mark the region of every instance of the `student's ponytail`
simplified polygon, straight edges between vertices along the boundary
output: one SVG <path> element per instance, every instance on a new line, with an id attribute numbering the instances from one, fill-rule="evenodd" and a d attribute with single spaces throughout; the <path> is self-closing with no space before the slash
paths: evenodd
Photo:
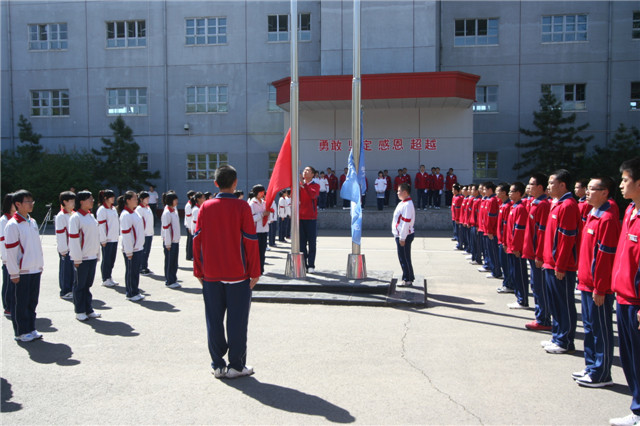
<path id="1" fill-rule="evenodd" d="M 122 195 L 118 197 L 116 201 L 117 207 L 116 206 L 118 214 L 121 214 L 125 207 L 126 201 L 125 202 L 125 197 L 126 196 Z"/>
<path id="2" fill-rule="evenodd" d="M 165 206 L 173 207 L 173 202 L 178 199 L 178 198 L 177 194 L 173 191 L 169 191 L 167 192 L 162 194 L 162 201 Z"/>

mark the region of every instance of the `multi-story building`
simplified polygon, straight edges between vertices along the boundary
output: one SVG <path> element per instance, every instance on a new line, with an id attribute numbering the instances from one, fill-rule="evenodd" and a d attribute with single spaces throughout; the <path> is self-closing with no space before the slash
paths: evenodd
<path id="1" fill-rule="evenodd" d="M 217 166 L 227 161 L 238 168 L 241 188 L 267 182 L 288 123 L 285 80 L 290 74 L 290 38 L 294 27 L 289 15 L 290 1 L 24 1 L 1 1 L 1 133 L 3 150 L 17 146 L 17 119 L 22 113 L 43 136 L 41 142 L 47 150 L 97 148 L 110 133 L 109 124 L 120 114 L 132 129 L 142 152 L 140 160 L 163 175 L 157 186 L 184 192 L 188 189 L 211 190 L 210 177 Z M 361 20 L 363 93 L 367 91 L 367 81 L 378 81 L 375 96 L 364 100 L 364 135 L 375 147 L 367 158 L 372 181 L 378 168 L 416 170 L 420 164 L 455 167 L 461 180 L 512 180 L 516 174 L 512 169 L 520 154 L 514 144 L 523 138 L 517 129 L 530 127 L 543 87 L 561 97 L 564 109 L 578 114 L 578 123 L 590 122 L 587 134 L 594 134 L 593 144 L 605 144 L 620 123 L 637 126 L 640 122 L 640 7 L 637 1 L 559 2 L 498 1 L 494 2 L 380 1 L 363 1 Z M 322 94 L 325 83 L 352 72 L 352 2 L 317 0 L 299 2 L 296 20 L 301 82 L 301 163 L 341 170 L 346 164 L 350 123 L 350 105 L 338 89 Z M 397 90 L 414 91 L 411 81 L 419 85 L 415 92 L 395 98 L 392 84 L 404 85 Z M 305 81 L 319 83 L 311 97 L 305 93 Z M 402 140 L 404 152 L 392 155 L 395 139 Z M 344 149 L 334 150 L 337 140 Z"/>

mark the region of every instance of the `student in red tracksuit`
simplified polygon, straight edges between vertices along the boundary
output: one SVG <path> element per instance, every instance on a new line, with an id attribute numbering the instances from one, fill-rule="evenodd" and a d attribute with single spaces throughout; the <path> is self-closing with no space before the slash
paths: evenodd
<path id="1" fill-rule="evenodd" d="M 578 200 L 578 206 L 580 211 L 580 215 L 582 220 L 581 224 L 584 225 L 590 212 L 592 207 L 587 201 L 586 194 L 587 186 L 589 181 L 586 179 L 581 179 L 576 182 L 574 188 L 574 193 Z"/>
<path id="2" fill-rule="evenodd" d="M 246 365 L 247 349 L 247 332 L 252 290 L 260 278 L 260 258 L 254 220 L 248 203 L 235 197 L 234 192 L 237 185 L 237 171 L 231 166 L 225 165 L 218 168 L 215 173 L 215 184 L 221 190 L 214 199 L 206 201 L 200 208 L 193 244 L 194 260 L 194 276 L 198 278 L 203 288 L 209 352 L 212 359 L 212 372 L 216 378 L 234 378 L 254 374 L 253 368 Z M 224 356 L 228 351 L 228 368 Z M 225 337 L 225 313 L 227 317 Z"/>
<path id="3" fill-rule="evenodd" d="M 487 182 L 484 184 L 486 197 L 485 204 L 485 220 L 484 227 L 485 249 L 487 260 L 487 265 L 491 273 L 486 276 L 488 278 L 502 278 L 498 248 L 498 241 L 496 237 L 498 224 L 498 215 L 501 202 L 495 194 L 496 186 L 493 182 Z"/>
<path id="4" fill-rule="evenodd" d="M 449 168 L 445 177 L 445 204 L 447 207 L 451 206 L 453 195 L 452 188 L 453 190 L 453 185 L 457 184 L 457 176 L 453 172 L 453 168 Z"/>
<path id="5" fill-rule="evenodd" d="M 339 181 L 339 189 L 341 189 L 346 179 L 348 168 L 344 168 L 343 174 L 340 176 Z M 350 208 L 350 201 L 347 199 L 343 199 L 343 209 L 347 209 Z"/>
<path id="6" fill-rule="evenodd" d="M 421 164 L 419 170 L 416 174 L 415 179 L 416 196 L 417 200 L 417 204 L 416 208 L 426 210 L 427 192 L 427 185 L 428 175 L 425 170 L 425 166 Z"/>
<path id="7" fill-rule="evenodd" d="M 586 201 L 592 208 L 583 227 L 580 240 L 578 275 L 578 288 L 582 293 L 582 317 L 584 332 L 584 348 L 585 368 L 577 373 L 573 373 L 573 377 L 580 386 L 601 387 L 613 385 L 611 378 L 611 368 L 613 357 L 613 312 L 614 296 L 611 287 L 612 268 L 620 232 L 619 217 L 612 214 L 611 206 L 608 201 L 609 195 L 615 188 L 615 182 L 609 177 L 595 177 L 587 184 Z"/>
<path id="8" fill-rule="evenodd" d="M 299 200 L 300 236 L 300 250 L 304 257 L 307 271 L 311 273 L 315 272 L 316 243 L 317 237 L 317 206 L 320 188 L 318 184 L 311 181 L 316 171 L 313 167 L 309 166 L 304 169 L 299 183 L 300 187 L 299 192 L 300 196 Z"/>
<path id="9" fill-rule="evenodd" d="M 551 317 L 549 303 L 549 296 L 546 291 L 544 283 L 544 275 L 542 270 L 544 247 L 544 235 L 550 207 L 550 202 L 546 192 L 549 177 L 540 173 L 534 173 L 530 178 L 528 188 L 532 200 L 529 205 L 529 212 L 523 252 L 523 257 L 529 261 L 530 271 L 529 279 L 535 303 L 535 319 L 524 325 L 528 330 L 547 331 L 551 330 Z"/>
<path id="10" fill-rule="evenodd" d="M 440 209 L 441 202 L 441 198 L 444 191 L 444 176 L 440 172 L 440 168 L 436 166 L 435 174 L 432 179 L 433 179 L 433 185 L 434 195 L 433 204 L 435 209 Z"/>
<path id="11" fill-rule="evenodd" d="M 497 222 L 497 236 L 500 266 L 503 274 L 503 281 L 501 286 L 495 290 L 499 293 L 514 293 L 513 284 L 507 253 L 506 238 L 507 222 L 511 208 L 512 202 L 509 198 L 509 185 L 505 183 L 502 183 L 496 187 L 496 196 L 500 201 Z"/>
<path id="12" fill-rule="evenodd" d="M 453 239 L 457 242 L 456 246 L 456 250 L 463 250 L 463 244 L 461 236 L 461 226 L 459 226 L 460 220 L 461 206 L 464 198 L 461 193 L 462 189 L 460 185 L 456 183 L 452 188 L 454 194 L 452 199 L 451 206 L 452 217 L 453 231 Z"/>
<path id="13" fill-rule="evenodd" d="M 513 203 L 508 216 L 506 228 L 506 240 L 508 259 L 512 276 L 512 280 L 517 301 L 506 305 L 511 309 L 525 309 L 529 307 L 528 300 L 527 269 L 526 260 L 522 258 L 522 254 L 526 224 L 527 213 L 526 208 L 521 201 L 525 190 L 524 184 L 520 182 L 515 182 L 511 185 L 509 196 Z"/>
<path id="14" fill-rule="evenodd" d="M 617 308 L 616 313 L 621 361 L 623 370 L 632 395 L 631 413 L 625 417 L 610 419 L 610 425 L 635 425 L 640 424 L 640 264 L 640 156 L 623 162 L 620 168 L 622 179 L 620 186 L 623 198 L 628 199 L 632 201 L 625 213 L 613 267 L 612 284 L 612 289 L 616 294 Z"/>
<path id="15" fill-rule="evenodd" d="M 548 218 L 544 235 L 545 250 L 543 256 L 543 265 L 546 287 L 549 291 L 551 312 L 553 318 L 552 327 L 552 340 L 541 342 L 548 353 L 559 354 L 575 351 L 574 341 L 577 321 L 577 314 L 574 296 L 577 266 L 579 230 L 581 220 L 577 203 L 569 190 L 571 186 L 571 175 L 567 170 L 561 169 L 550 175 L 548 183 L 548 192 L 553 199 Z"/>

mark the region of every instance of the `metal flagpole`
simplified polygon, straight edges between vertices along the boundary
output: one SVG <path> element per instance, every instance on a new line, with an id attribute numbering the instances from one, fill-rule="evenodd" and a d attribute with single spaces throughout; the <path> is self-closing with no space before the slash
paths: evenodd
<path id="1" fill-rule="evenodd" d="M 304 278 L 306 275 L 304 257 L 300 250 L 299 221 L 299 177 L 298 173 L 299 153 L 298 149 L 299 145 L 299 122 L 298 118 L 299 106 L 298 59 L 297 39 L 298 31 L 298 24 L 297 0 L 291 0 L 290 22 L 291 34 L 290 38 L 291 54 L 290 110 L 291 144 L 291 170 L 292 174 L 291 199 L 291 253 L 288 254 L 285 270 L 285 275 L 290 278 Z"/>
<path id="2" fill-rule="evenodd" d="M 352 92 L 352 149 L 355 168 L 357 174 L 359 174 L 360 160 L 361 131 L 361 73 L 360 60 L 361 56 L 360 51 L 360 11 L 361 7 L 360 0 L 354 0 L 353 7 L 353 69 Z M 362 279 L 366 278 L 366 267 L 364 255 L 361 254 L 361 245 L 352 241 L 352 253 L 348 256 L 347 274 L 347 278 L 352 279 Z"/>

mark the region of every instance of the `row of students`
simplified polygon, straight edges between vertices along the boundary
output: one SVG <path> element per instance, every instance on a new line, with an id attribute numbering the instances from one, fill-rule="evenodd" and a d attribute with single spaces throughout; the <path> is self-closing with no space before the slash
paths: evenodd
<path id="1" fill-rule="evenodd" d="M 480 271 L 491 270 L 485 264 L 498 261 L 503 275 L 510 277 L 497 290 L 501 293 L 515 293 L 516 301 L 507 305 L 513 309 L 527 309 L 529 305 L 529 285 L 533 293 L 535 305 L 535 319 L 524 325 L 528 330 L 551 331 L 551 339 L 542 341 L 541 346 L 549 354 L 572 353 L 575 349 L 577 318 L 574 292 L 576 285 L 581 295 L 585 366 L 582 370 L 572 373 L 572 377 L 579 386 L 598 388 L 613 385 L 611 370 L 613 355 L 613 301 L 617 299 L 617 318 L 622 366 L 632 394 L 631 415 L 609 420 L 612 425 L 631 425 L 640 423 L 640 297 L 638 289 L 640 254 L 640 158 L 624 161 L 620 168 L 622 179 L 620 186 L 623 198 L 632 200 L 620 224 L 618 207 L 613 199 L 616 183 L 607 176 L 598 176 L 586 181 L 578 181 L 574 186 L 568 170 L 557 170 L 548 177 L 538 173 L 532 175 L 527 186 L 520 182 L 499 185 L 495 197 L 499 206 L 496 223 L 492 225 L 491 183 L 483 184 L 484 199 L 480 198 L 476 188 L 456 187 L 451 214 L 457 230 L 458 249 L 471 249 L 470 262 L 482 265 Z M 492 236 L 496 238 L 502 252 L 506 254 L 507 262 L 478 242 Z M 579 199 L 573 198 L 571 187 Z"/>

